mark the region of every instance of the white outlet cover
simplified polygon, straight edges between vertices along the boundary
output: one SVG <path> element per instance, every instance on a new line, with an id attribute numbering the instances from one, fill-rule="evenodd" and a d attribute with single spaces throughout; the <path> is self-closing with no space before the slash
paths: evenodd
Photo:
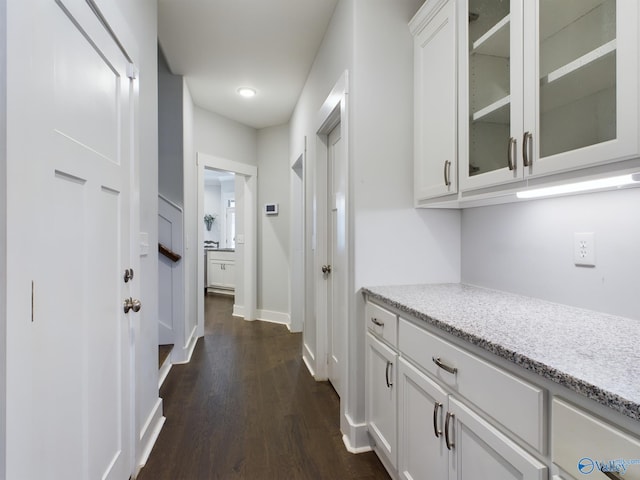
<path id="1" fill-rule="evenodd" d="M 584 266 L 595 267 L 595 232 L 584 232 L 580 233 L 576 232 L 574 235 L 574 264 L 577 266 Z"/>

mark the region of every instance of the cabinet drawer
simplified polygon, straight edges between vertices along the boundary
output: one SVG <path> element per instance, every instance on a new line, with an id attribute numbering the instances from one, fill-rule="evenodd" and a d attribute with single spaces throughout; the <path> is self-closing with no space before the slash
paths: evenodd
<path id="1" fill-rule="evenodd" d="M 627 480 L 640 480 L 640 439 L 631 436 L 592 416 L 586 412 L 555 397 L 552 403 L 552 461 L 575 478 L 580 478 L 586 475 L 595 480 L 607 480 L 607 476 L 599 471 L 601 466 L 616 472 L 620 478 Z"/>
<path id="2" fill-rule="evenodd" d="M 411 359 L 424 370 L 471 402 L 538 451 L 544 453 L 545 446 L 544 397 L 544 390 L 528 383 L 448 342 L 408 321 L 401 318 L 399 324 L 399 350 L 401 355 Z M 436 360 L 440 361 L 443 367 L 437 365 Z M 447 368 L 456 369 L 450 372 Z"/>
<path id="3" fill-rule="evenodd" d="M 397 346 L 397 316 L 393 313 L 371 302 L 367 302 L 365 312 L 366 310 L 366 320 L 368 328 L 371 332 L 391 345 L 395 347 Z"/>

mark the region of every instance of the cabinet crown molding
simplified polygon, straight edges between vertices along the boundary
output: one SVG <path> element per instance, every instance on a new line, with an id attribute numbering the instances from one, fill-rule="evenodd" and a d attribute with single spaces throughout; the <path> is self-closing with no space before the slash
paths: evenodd
<path id="1" fill-rule="evenodd" d="M 415 35 L 425 28 L 436 14 L 447 4 L 449 0 L 427 0 L 410 21 L 409 26 L 410 34 Z"/>

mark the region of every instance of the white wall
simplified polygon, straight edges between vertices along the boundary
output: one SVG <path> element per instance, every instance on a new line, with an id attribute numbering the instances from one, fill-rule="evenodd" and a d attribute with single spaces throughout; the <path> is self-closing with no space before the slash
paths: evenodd
<path id="1" fill-rule="evenodd" d="M 290 122 L 290 166 L 305 152 L 305 136 L 307 140 L 307 145 L 305 185 L 306 199 L 306 221 L 305 244 L 308 255 L 305 259 L 305 268 L 307 275 L 305 286 L 305 323 L 303 327 L 303 337 L 305 361 L 312 363 L 316 361 L 317 347 L 316 326 L 315 281 L 314 274 L 315 270 L 312 246 L 312 237 L 314 206 L 313 202 L 315 175 L 315 148 L 318 110 L 344 71 L 352 69 L 353 46 L 354 0 L 340 0 L 337 5 L 329 26 L 293 113 Z"/>
<path id="2" fill-rule="evenodd" d="M 183 130 L 183 77 L 179 75 L 173 75 L 170 70 L 162 51 L 158 49 L 158 92 L 160 101 L 158 103 L 158 140 L 159 144 L 158 151 L 158 189 L 160 194 L 177 205 L 183 206 L 183 155 L 184 151 Z"/>
<path id="3" fill-rule="evenodd" d="M 640 217 L 637 210 L 640 203 L 640 189 L 625 190 L 599 193 L 464 210 L 462 216 L 462 280 L 467 283 L 508 291 L 556 302 L 627 317 L 640 319 L 640 297 L 638 293 L 640 262 L 637 248 L 640 243 Z M 573 262 L 573 232 L 596 232 L 596 264 L 594 268 L 576 267 Z"/>
<path id="4" fill-rule="evenodd" d="M 226 118 L 216 113 L 194 106 L 194 133 L 195 151 L 251 165 L 257 165 L 257 133 L 255 129 Z"/>
<path id="5" fill-rule="evenodd" d="M 6 0 L 0 0 L 0 472 L 6 472 L 6 376 L 7 360 L 6 335 L 7 315 L 6 306 L 7 266 L 6 262 L 7 250 L 6 238 L 7 218 L 7 168 L 6 107 L 6 76 L 7 72 L 6 57 L 7 42 L 6 27 Z"/>
<path id="6" fill-rule="evenodd" d="M 258 130 L 258 163 L 259 167 L 258 184 L 258 223 L 257 227 L 258 243 L 257 259 L 258 257 L 257 307 L 260 312 L 259 318 L 289 323 L 289 222 L 290 217 L 289 176 L 290 172 L 289 157 L 289 125 L 283 125 Z M 278 216 L 268 216 L 264 214 L 264 203 L 278 203 L 279 211 Z"/>
<path id="7" fill-rule="evenodd" d="M 345 413 L 356 424 L 364 421 L 364 325 L 362 296 L 358 293 L 361 287 L 369 285 L 460 281 L 460 213 L 455 211 L 418 211 L 413 208 L 412 192 L 413 72 L 412 40 L 407 24 L 423 1 L 419 0 L 388 1 L 384 0 L 340 0 L 327 34 L 319 51 L 291 121 L 291 159 L 295 159 L 303 149 L 304 135 L 308 137 L 308 163 L 312 172 L 315 164 L 315 124 L 320 106 L 343 71 L 349 69 L 350 81 L 348 100 L 350 137 L 352 250 L 353 274 L 350 311 L 347 404 L 341 401 L 341 424 L 345 434 Z M 306 348 L 315 348 L 315 324 L 313 304 L 309 301 L 303 338 Z M 312 219 L 312 203 L 309 202 L 307 216 Z M 313 298 L 313 285 L 305 298 Z M 313 270 L 313 262 L 306 265 Z M 352 442 L 361 441 L 351 437 Z"/>
<path id="8" fill-rule="evenodd" d="M 198 333 L 196 329 L 198 319 L 197 288 L 198 262 L 203 261 L 198 243 L 197 227 L 194 216 L 190 212 L 197 212 L 198 201 L 197 196 L 197 178 L 195 136 L 195 107 L 186 80 L 183 84 L 183 135 L 184 141 L 183 160 L 184 182 L 183 189 L 185 237 L 185 250 L 183 259 L 185 263 L 185 323 L 184 328 L 185 348 L 189 345 L 193 346 Z"/>

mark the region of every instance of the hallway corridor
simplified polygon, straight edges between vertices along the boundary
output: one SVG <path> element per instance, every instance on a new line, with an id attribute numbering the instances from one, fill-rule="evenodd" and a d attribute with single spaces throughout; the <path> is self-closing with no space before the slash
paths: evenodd
<path id="1" fill-rule="evenodd" d="M 232 299 L 222 296 L 207 295 L 205 308 L 206 316 L 205 337 L 199 340 L 190 364 L 173 366 L 160 392 L 167 420 L 147 463 L 138 476 L 138 480 L 277 479 L 389 479 L 387 473 L 373 452 L 353 456 L 345 450 L 339 430 L 339 399 L 328 382 L 315 382 L 309 374 L 301 359 L 301 334 L 291 334 L 285 326 L 256 321 L 248 322 L 231 316 Z"/>

